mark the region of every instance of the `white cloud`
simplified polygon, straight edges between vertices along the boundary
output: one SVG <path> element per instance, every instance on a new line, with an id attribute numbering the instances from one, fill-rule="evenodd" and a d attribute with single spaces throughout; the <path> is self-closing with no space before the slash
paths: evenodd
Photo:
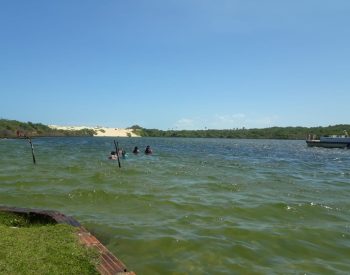
<path id="1" fill-rule="evenodd" d="M 175 123 L 175 128 L 176 130 L 180 129 L 179 130 L 183 129 L 187 130 L 194 129 L 200 129 L 196 127 L 197 122 L 196 119 L 193 119 L 183 118 L 179 120 Z"/>
<path id="2" fill-rule="evenodd" d="M 236 123 L 241 121 L 245 119 L 246 119 L 246 115 L 241 113 L 237 113 L 239 114 L 227 115 L 215 115 L 214 118 L 215 119 L 223 123 L 227 124 L 232 123 Z"/>
<path id="3" fill-rule="evenodd" d="M 183 118 L 177 121 L 174 128 L 179 130 L 183 129 L 187 130 L 210 129 L 224 129 L 243 128 L 241 127 L 250 128 L 263 128 L 275 126 L 279 118 L 279 117 L 275 115 L 271 116 L 258 116 L 251 114 L 238 113 L 236 114 L 218 114 L 204 118 L 205 117 L 187 118 Z"/>

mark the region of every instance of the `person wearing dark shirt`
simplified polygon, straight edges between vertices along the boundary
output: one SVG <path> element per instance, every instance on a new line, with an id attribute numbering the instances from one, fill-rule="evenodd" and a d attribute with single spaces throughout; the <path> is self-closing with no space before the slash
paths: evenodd
<path id="1" fill-rule="evenodd" d="M 153 153 L 153 152 L 149 145 L 148 145 L 145 150 L 145 154 L 148 155 Z"/>

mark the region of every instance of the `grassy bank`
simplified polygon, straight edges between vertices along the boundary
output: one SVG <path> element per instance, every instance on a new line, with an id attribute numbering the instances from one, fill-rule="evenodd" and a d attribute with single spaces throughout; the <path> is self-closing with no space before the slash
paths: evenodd
<path id="1" fill-rule="evenodd" d="M 77 228 L 64 224 L 55 224 L 48 221 L 40 220 L 31 221 L 27 216 L 4 212 L 0 212 L 0 274 L 99 274 L 96 270 L 95 265 L 98 261 L 98 252 L 80 245 L 76 233 Z"/>

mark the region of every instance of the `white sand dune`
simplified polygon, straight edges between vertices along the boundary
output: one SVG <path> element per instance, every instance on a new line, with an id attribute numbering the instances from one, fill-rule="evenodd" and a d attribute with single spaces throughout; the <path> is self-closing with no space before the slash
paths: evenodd
<path id="1" fill-rule="evenodd" d="M 97 132 L 98 133 L 93 136 L 102 137 L 129 137 L 127 136 L 134 137 L 139 137 L 139 136 L 133 133 L 131 129 L 119 128 L 115 128 L 96 126 L 97 127 L 83 126 L 67 126 L 49 125 L 49 127 L 54 129 L 69 130 L 91 129 Z"/>

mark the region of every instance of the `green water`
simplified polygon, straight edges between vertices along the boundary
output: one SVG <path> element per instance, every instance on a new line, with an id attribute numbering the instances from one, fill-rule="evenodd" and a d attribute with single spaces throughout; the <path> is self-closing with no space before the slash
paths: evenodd
<path id="1" fill-rule="evenodd" d="M 108 160 L 108 155 L 114 146 L 112 138 L 39 138 L 33 140 L 38 165 L 33 166 L 29 142 L 25 140 L 0 140 L 0 205 L 50 209 L 59 211 L 76 218 L 132 270 L 140 274 L 350 274 L 350 150 L 336 149 L 308 148 L 304 141 L 198 139 L 118 138 L 120 146 L 130 152 L 135 145 L 142 149 L 149 145 L 155 150 L 152 156 L 128 154 L 127 158 L 121 161 L 122 169 L 118 168 L 117 162 Z"/>

